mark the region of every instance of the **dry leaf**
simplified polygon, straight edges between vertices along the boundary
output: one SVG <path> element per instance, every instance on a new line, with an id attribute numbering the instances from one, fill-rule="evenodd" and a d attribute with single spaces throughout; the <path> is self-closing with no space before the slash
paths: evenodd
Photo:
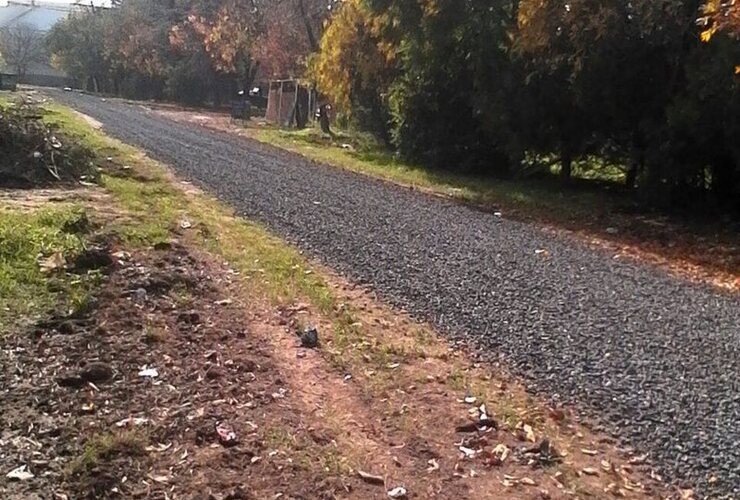
<path id="1" fill-rule="evenodd" d="M 6 474 L 6 477 L 9 479 L 17 480 L 21 481 L 31 479 L 36 476 L 27 469 L 27 465 L 23 465 L 13 470 Z"/>
<path id="2" fill-rule="evenodd" d="M 52 255 L 45 259 L 40 260 L 39 265 L 42 272 L 48 273 L 64 267 L 66 263 L 64 256 L 61 252 L 56 252 L 52 254 Z"/>
<path id="3" fill-rule="evenodd" d="M 387 493 L 388 497 L 395 499 L 403 499 L 407 497 L 407 490 L 403 487 L 397 487 L 390 490 Z"/>
<path id="4" fill-rule="evenodd" d="M 171 480 L 171 476 L 165 475 L 158 475 L 148 474 L 147 477 L 152 480 L 158 483 L 167 483 Z"/>
<path id="5" fill-rule="evenodd" d="M 526 424 L 524 424 L 522 428 L 526 436 L 526 439 L 532 443 L 536 442 L 536 438 L 533 429 L 530 425 Z"/>
<path id="6" fill-rule="evenodd" d="M 498 444 L 493 450 L 493 453 L 496 454 L 501 462 L 505 461 L 508 456 L 510 452 L 510 450 L 506 445 L 502 444 Z"/>
<path id="7" fill-rule="evenodd" d="M 148 368 L 145 364 L 138 373 L 139 377 L 155 378 L 159 376 L 158 372 L 156 368 Z"/>

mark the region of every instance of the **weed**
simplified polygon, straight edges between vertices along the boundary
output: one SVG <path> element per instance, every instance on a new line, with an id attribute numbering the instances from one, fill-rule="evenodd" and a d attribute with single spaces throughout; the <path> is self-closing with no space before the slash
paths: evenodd
<path id="1" fill-rule="evenodd" d="M 455 369 L 449 374 L 447 378 L 447 382 L 451 388 L 457 391 L 462 391 L 467 389 L 467 375 L 459 368 L 455 367 Z"/>
<path id="2" fill-rule="evenodd" d="M 156 325 L 147 325 L 144 327 L 143 336 L 144 342 L 148 344 L 154 344 L 163 342 L 169 337 L 169 333 L 167 329 L 163 327 Z"/>
<path id="3" fill-rule="evenodd" d="M 68 470 L 68 474 L 73 476 L 84 474 L 94 469 L 102 460 L 109 460 L 117 456 L 140 456 L 145 454 L 146 439 L 142 434 L 136 431 L 128 431 L 116 434 L 97 434 L 90 437 L 87 441 L 81 455 L 73 460 L 69 465 Z"/>

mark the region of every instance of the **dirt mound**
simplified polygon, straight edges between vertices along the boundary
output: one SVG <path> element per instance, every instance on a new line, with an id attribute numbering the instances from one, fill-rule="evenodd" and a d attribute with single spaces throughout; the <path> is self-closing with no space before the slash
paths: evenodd
<path id="1" fill-rule="evenodd" d="M 96 174 L 93 162 L 93 154 L 70 139 L 58 135 L 55 130 L 44 123 L 42 119 L 42 111 L 31 104 L 0 106 L 0 187 L 25 188 L 63 183 L 75 183 L 86 180 L 94 180 Z"/>

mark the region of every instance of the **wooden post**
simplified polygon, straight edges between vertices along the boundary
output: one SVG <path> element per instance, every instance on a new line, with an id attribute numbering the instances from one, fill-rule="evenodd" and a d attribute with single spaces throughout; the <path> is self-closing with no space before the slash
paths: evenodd
<path id="1" fill-rule="evenodd" d="M 282 111 L 283 89 L 283 83 L 284 83 L 281 79 L 280 84 L 280 95 L 278 103 L 278 111 L 277 116 L 278 122 L 281 127 L 284 126 L 282 118 Z"/>

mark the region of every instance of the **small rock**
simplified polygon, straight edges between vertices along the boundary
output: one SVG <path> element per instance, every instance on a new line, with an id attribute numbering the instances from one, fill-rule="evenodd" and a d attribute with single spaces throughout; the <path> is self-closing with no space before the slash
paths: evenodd
<path id="1" fill-rule="evenodd" d="M 314 348 L 318 347 L 319 343 L 319 339 L 318 330 L 314 327 L 308 327 L 301 335 L 301 346 L 307 348 Z"/>
<path id="2" fill-rule="evenodd" d="M 463 433 L 469 433 L 478 431 L 478 423 L 470 421 L 466 421 L 459 424 L 455 427 L 456 432 Z"/>
<path id="3" fill-rule="evenodd" d="M 228 423 L 224 422 L 218 422 L 215 427 L 215 429 L 221 444 L 226 447 L 230 447 L 235 445 L 239 442 L 236 434 L 232 427 Z"/>
<path id="4" fill-rule="evenodd" d="M 139 377 L 155 378 L 159 376 L 158 370 L 155 368 L 149 368 L 145 366 L 141 368 L 141 369 L 138 373 Z"/>

